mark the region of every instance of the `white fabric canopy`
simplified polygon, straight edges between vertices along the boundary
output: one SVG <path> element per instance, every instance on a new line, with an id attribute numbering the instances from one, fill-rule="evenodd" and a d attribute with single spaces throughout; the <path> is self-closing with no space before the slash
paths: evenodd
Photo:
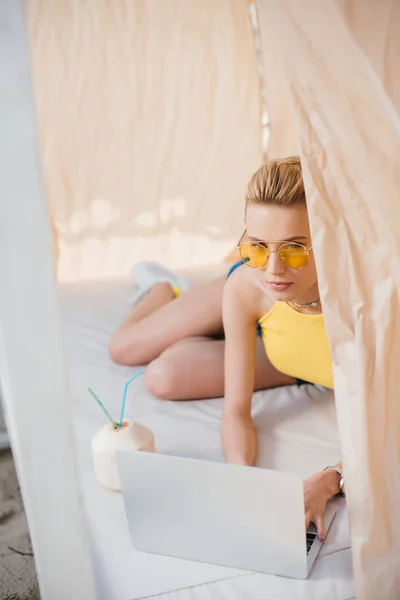
<path id="1" fill-rule="evenodd" d="M 139 0 L 49 2 L 38 0 L 26 3 L 34 85 L 37 107 L 45 188 L 53 220 L 56 243 L 59 251 L 58 277 L 61 281 L 125 275 L 134 260 L 162 260 L 174 267 L 219 263 L 240 236 L 243 220 L 242 202 L 247 181 L 261 162 L 260 105 L 256 64 L 246 0 L 144 2 Z"/>
<path id="2" fill-rule="evenodd" d="M 321 294 L 334 363 L 335 390 L 351 526 L 357 597 L 365 600 L 400 598 L 400 521 L 398 517 L 400 502 L 400 411 L 397 374 L 400 357 L 399 293 L 400 289 L 400 219 L 398 214 L 400 138 L 398 62 L 400 44 L 400 5 L 393 0 L 363 3 L 309 0 L 266 0 L 261 2 L 261 29 L 266 23 L 276 31 L 285 60 L 285 70 L 295 111 L 303 161 L 314 248 L 317 261 Z M 273 81 L 272 71 L 265 74 Z"/>

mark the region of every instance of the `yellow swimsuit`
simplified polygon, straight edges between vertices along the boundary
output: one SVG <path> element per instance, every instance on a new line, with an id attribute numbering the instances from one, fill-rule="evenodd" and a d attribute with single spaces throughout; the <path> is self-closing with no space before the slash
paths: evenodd
<path id="1" fill-rule="evenodd" d="M 311 315 L 300 313 L 284 302 L 276 302 L 272 309 L 259 320 L 264 344 L 267 355 L 270 361 L 276 369 L 295 378 L 333 389 L 332 361 L 325 328 L 323 315 Z"/>

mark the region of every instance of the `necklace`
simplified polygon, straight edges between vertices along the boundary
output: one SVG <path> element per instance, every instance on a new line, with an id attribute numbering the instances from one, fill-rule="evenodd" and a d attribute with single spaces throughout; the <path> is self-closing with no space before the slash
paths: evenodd
<path id="1" fill-rule="evenodd" d="M 319 299 L 310 303 L 303 303 L 305 304 L 298 303 L 294 301 L 290 301 L 288 302 L 289 304 L 297 307 L 304 308 L 317 307 L 321 302 L 319 298 L 317 298 Z"/>

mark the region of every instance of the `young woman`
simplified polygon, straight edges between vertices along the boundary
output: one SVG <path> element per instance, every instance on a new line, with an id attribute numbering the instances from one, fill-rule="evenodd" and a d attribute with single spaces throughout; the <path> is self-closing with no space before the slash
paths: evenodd
<path id="1" fill-rule="evenodd" d="M 253 465 L 256 457 L 256 436 L 251 417 L 252 394 L 254 390 L 285 385 L 301 385 L 306 382 L 333 388 L 331 357 L 322 314 L 300 160 L 297 156 L 269 162 L 258 170 L 250 181 L 246 198 L 246 229 L 239 242 L 240 261 L 230 269 L 227 281 L 223 278 L 192 289 L 177 298 L 172 285 L 166 282 L 155 286 L 131 314 L 110 342 L 110 352 L 115 361 L 127 364 L 150 363 L 146 373 L 148 389 L 158 397 L 178 400 L 225 396 L 221 433 L 226 461 L 239 464 Z M 341 464 L 311 476 L 304 483 L 306 514 L 306 526 L 311 520 L 316 524 L 319 537 L 325 536 L 322 515 L 328 499 L 343 491 Z"/>

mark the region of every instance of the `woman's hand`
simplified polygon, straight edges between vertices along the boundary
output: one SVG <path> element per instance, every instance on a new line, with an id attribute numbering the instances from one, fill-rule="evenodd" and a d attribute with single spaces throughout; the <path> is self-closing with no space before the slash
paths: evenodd
<path id="1" fill-rule="evenodd" d="M 327 470 L 314 474 L 303 482 L 305 506 L 305 523 L 307 528 L 312 521 L 316 526 L 318 538 L 322 541 L 325 537 L 325 530 L 322 517 L 324 511 L 327 503 L 332 497 L 338 493 L 339 485 L 339 476 L 337 472 L 333 470 Z"/>

